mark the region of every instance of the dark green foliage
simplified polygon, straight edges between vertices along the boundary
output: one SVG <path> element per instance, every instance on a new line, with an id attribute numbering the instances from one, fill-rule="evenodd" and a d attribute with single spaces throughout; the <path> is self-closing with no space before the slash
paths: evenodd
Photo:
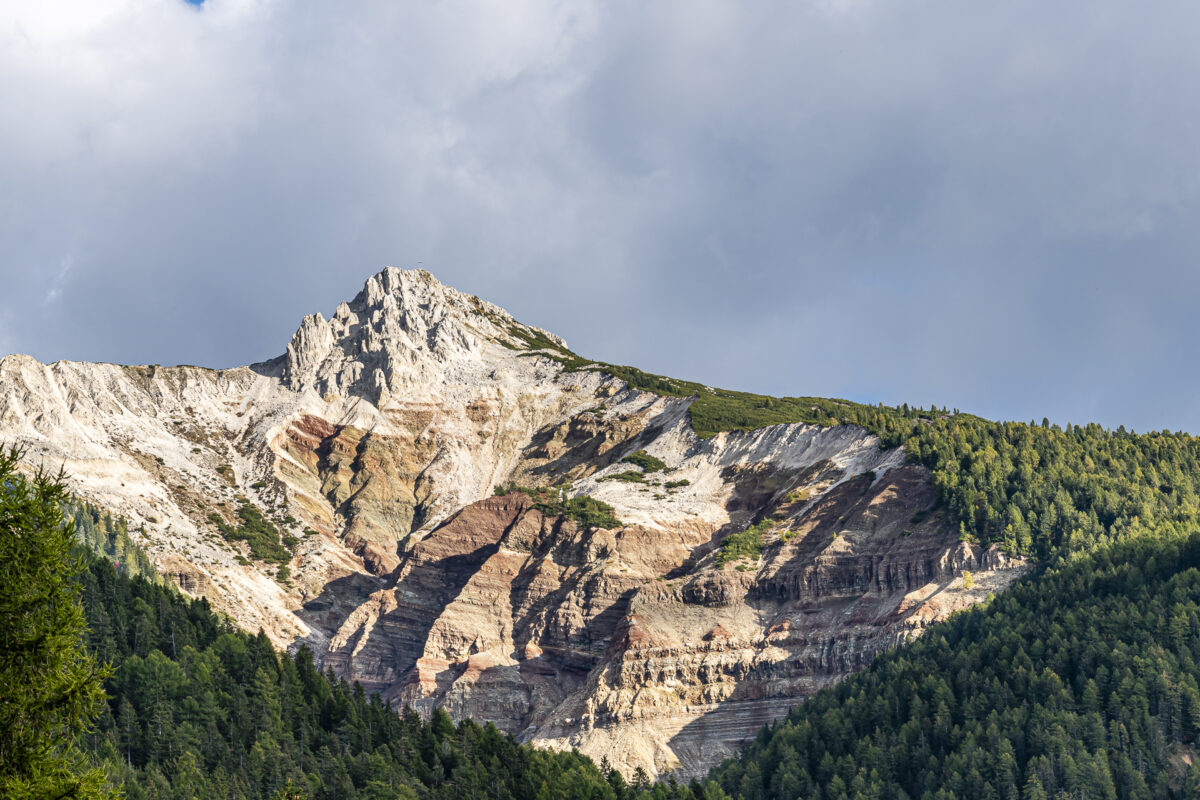
<path id="1" fill-rule="evenodd" d="M 598 480 L 606 481 L 610 480 L 615 481 L 631 483 L 645 483 L 645 473 L 638 470 L 631 470 L 609 475 Z"/>
<path id="2" fill-rule="evenodd" d="M 617 528 L 622 525 L 611 506 L 588 495 L 568 497 L 565 490 L 555 487 L 526 487 L 510 484 L 506 487 L 496 487 L 495 492 L 498 496 L 517 491 L 524 493 L 534 500 L 534 507 L 543 513 L 552 516 L 562 516 L 572 519 L 581 527 Z"/>
<path id="3" fill-rule="evenodd" d="M 687 397 L 697 393 L 697 390 L 704 388 L 699 384 L 678 380 L 645 372 L 634 367 L 594 362 L 578 359 L 576 363 L 567 364 L 568 368 L 577 369 L 595 369 L 614 376 L 635 388 L 667 396 Z"/>
<path id="4" fill-rule="evenodd" d="M 801 422 L 825 426 L 833 426 L 853 421 L 861 410 L 869 408 L 845 401 L 806 397 L 779 398 L 718 389 L 701 392 L 689 408 L 689 416 L 695 432 L 704 439 L 723 431 L 747 431 L 778 424 Z"/>
<path id="5" fill-rule="evenodd" d="M 518 346 L 502 340 L 498 342 L 507 348 L 515 350 L 548 351 L 542 354 L 559 361 L 578 359 L 579 357 L 549 337 L 544 331 L 519 323 L 512 323 L 485 309 L 476 297 L 476 311 L 507 332 L 522 344 Z"/>
<path id="6" fill-rule="evenodd" d="M 649 454 L 643 449 L 621 459 L 622 463 L 630 463 L 641 467 L 645 473 L 651 473 L 666 470 L 666 464 L 659 459 Z"/>
<path id="7" fill-rule="evenodd" d="M 399 713 L 356 686 L 320 673 L 306 648 L 291 657 L 278 655 L 264 635 L 243 634 L 213 614 L 205 601 L 188 601 L 169 588 L 118 575 L 106 562 L 96 561 L 81 580 L 92 631 L 92 647 L 117 667 L 107 686 L 111 695 L 97 731 L 84 741 L 96 759 L 106 763 L 131 800 L 307 798 L 311 800 L 409 798 L 460 800 L 467 798 L 593 798 L 597 800 L 695 800 L 721 797 L 667 785 L 642 791 L 628 787 L 617 773 L 600 769 L 579 753 L 555 753 L 522 746 L 490 725 L 482 727 L 467 721 L 456 726 L 443 711 L 424 722 L 409 710 Z"/>
<path id="8" fill-rule="evenodd" d="M 777 424 L 802 423 L 829 426 L 848 423 L 861 424 L 878 409 L 842 400 L 810 397 L 788 397 L 780 398 L 708 387 L 696 382 L 684 381 L 647 373 L 635 368 L 590 361 L 576 356 L 562 362 L 569 369 L 594 369 L 621 379 L 634 388 L 666 396 L 695 397 L 688 410 L 691 426 L 701 438 L 709 438 L 722 431 L 750 431 Z M 887 409 L 887 414 L 900 415 L 899 409 Z M 920 412 L 914 411 L 904 414 L 915 418 Z"/>
<path id="9" fill-rule="evenodd" d="M 614 509 L 609 505 L 588 495 L 568 498 L 562 503 L 556 505 L 552 503 L 548 508 L 551 513 L 559 513 L 573 520 L 583 528 L 595 527 L 609 529 L 621 527 L 622 523 L 615 515 Z M 539 505 L 540 510 L 548 510 Z"/>
<path id="10" fill-rule="evenodd" d="M 567 371 L 593 370 L 605 373 L 623 381 L 633 388 L 667 396 L 686 397 L 712 391 L 700 384 L 648 373 L 635 367 L 598 362 L 581 356 L 552 341 L 540 332 L 518 324 L 514 326 L 507 326 L 508 332 L 523 343 L 526 349 L 559 362 Z M 488 316 L 495 322 L 501 324 L 498 319 Z"/>
<path id="11" fill-rule="evenodd" d="M 1165 524 L 1195 526 L 1200 520 L 1200 440 L 1187 434 L 1163 432 L 1138 435 L 1124 430 L 1108 431 L 1096 425 L 1059 427 L 1016 423 L 993 423 L 965 414 L 923 423 L 902 422 L 883 432 L 885 444 L 904 444 L 910 459 L 930 466 L 942 505 L 960 525 L 964 536 L 983 542 L 1000 542 L 1008 551 L 1047 558 L 1056 551 L 1082 552 Z"/>
<path id="12" fill-rule="evenodd" d="M 61 477 L 40 473 L 28 477 L 15 470 L 21 454 L 16 448 L 0 451 L 0 798 L 105 798 L 103 771 L 85 765 L 73 741 L 85 732 L 104 703 L 101 684 L 106 672 L 84 646 L 86 627 L 75 578 L 83 567 L 79 555 L 74 552 L 74 526 L 66 525 L 62 510 L 67 498 Z"/>
<path id="13" fill-rule="evenodd" d="M 690 481 L 686 479 L 681 479 L 679 480 L 669 481 L 663 484 L 664 488 L 669 489 L 675 489 L 690 485 Z"/>
<path id="14" fill-rule="evenodd" d="M 123 518 L 115 518 L 97 507 L 76 498 L 70 498 L 64 505 L 64 513 L 69 525 L 73 525 L 79 542 L 87 550 L 111 562 L 122 574 L 145 576 L 152 580 L 157 580 L 156 572 L 143 551 L 135 545 L 129 535 L 127 523 Z"/>
<path id="15" fill-rule="evenodd" d="M 513 336 L 523 342 L 528 350 L 544 350 L 549 352 L 550 357 L 558 359 L 565 358 L 570 358 L 574 355 L 539 330 L 523 326 L 512 326 L 509 330 Z"/>
<path id="16" fill-rule="evenodd" d="M 763 542 L 762 535 L 771 525 L 771 520 L 763 520 L 742 531 L 730 534 L 726 536 L 716 557 L 716 565 L 721 568 L 728 563 L 744 558 L 756 561 L 760 556 Z"/>
<path id="17" fill-rule="evenodd" d="M 543 347 L 530 349 L 541 349 L 541 354 L 558 361 L 567 371 L 594 370 L 611 375 L 625 382 L 633 388 L 668 396 L 687 397 L 704 388 L 699 384 L 674 379 L 649 373 L 634 367 L 597 362 L 583 357 L 552 343 L 547 344 L 543 343 Z M 524 339 L 530 342 L 534 339 Z"/>
<path id="18" fill-rule="evenodd" d="M 1024 580 L 984 608 L 976 608 L 926 632 L 918 641 L 878 658 L 868 670 L 810 698 L 783 721 L 763 731 L 742 756 L 717 768 L 711 776 L 732 795 L 748 798 L 840 797 L 851 798 L 1180 798 L 1200 796 L 1200 558 L 1200 536 L 1169 533 L 1145 537 L 1059 563 L 1034 579 Z"/>
<path id="19" fill-rule="evenodd" d="M 266 562 L 283 565 L 290 561 L 292 555 L 281 541 L 280 530 L 264 517 L 258 508 L 246 500 L 241 500 L 237 513 L 240 522 L 236 528 L 230 525 L 219 515 L 215 513 L 209 515 L 208 520 L 214 524 L 227 541 L 246 541 L 253 558 Z"/>

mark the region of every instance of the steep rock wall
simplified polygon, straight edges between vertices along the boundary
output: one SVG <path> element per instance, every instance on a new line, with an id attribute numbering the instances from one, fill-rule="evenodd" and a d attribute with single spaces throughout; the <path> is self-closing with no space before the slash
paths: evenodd
<path id="1" fill-rule="evenodd" d="M 22 444 L 30 462 L 66 467 L 75 493 L 130 520 L 133 534 L 162 572 L 251 630 L 263 628 L 280 648 L 306 643 L 333 668 L 398 702 L 491 721 L 520 737 L 550 747 L 576 747 L 629 771 L 697 773 L 807 694 L 868 663 L 875 654 L 1009 583 L 1023 566 L 961 543 L 935 512 L 928 476 L 861 428 L 788 425 L 699 439 L 688 423 L 689 400 L 637 391 L 598 370 L 564 368 L 565 342 L 471 296 L 441 285 L 426 272 L 388 269 L 369 279 L 359 295 L 332 314 L 306 317 L 282 356 L 256 365 L 225 370 L 64 362 L 45 365 L 23 355 L 0 358 L 0 442 Z M 492 498 L 493 488 L 511 481 L 589 495 L 612 505 L 623 524 L 612 530 L 590 529 L 539 512 L 524 493 Z M 250 506 L 277 529 L 286 564 L 258 560 L 244 542 L 224 538 L 213 518 L 231 527 Z M 723 537 L 768 518 L 759 558 L 717 565 Z M 667 468 L 639 476 L 625 458 L 643 449 Z"/>

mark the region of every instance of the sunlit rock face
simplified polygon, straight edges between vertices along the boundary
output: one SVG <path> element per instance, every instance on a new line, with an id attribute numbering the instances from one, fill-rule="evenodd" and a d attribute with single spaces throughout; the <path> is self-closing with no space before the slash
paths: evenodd
<path id="1" fill-rule="evenodd" d="M 520 323 L 496 306 L 439 284 L 428 272 L 388 269 L 372 277 L 352 301 L 304 319 L 282 357 L 229 370 L 59 362 L 47 365 L 17 354 L 0 360 L 0 441 L 25 446 L 29 463 L 65 467 L 79 496 L 125 517 L 154 562 L 186 592 L 203 596 L 249 631 L 262 628 L 280 648 L 307 644 L 335 671 L 424 712 L 439 705 L 548 747 L 574 747 L 629 772 L 698 774 L 802 698 L 953 612 L 1006 587 L 1025 566 L 960 542 L 936 511 L 929 476 L 860 428 L 786 425 L 699 440 L 687 420 L 688 400 L 640 392 L 601 372 L 562 366 L 563 340 Z M 570 495 L 588 494 L 611 505 L 622 524 L 608 531 L 543 514 L 525 494 L 492 495 L 499 484 L 552 485 L 567 479 Z M 213 520 L 237 527 L 243 507 L 254 507 L 288 539 L 288 569 L 252 558 L 245 543 L 224 538 Z M 719 565 L 715 553 L 722 536 L 767 518 L 761 557 Z M 668 470 L 631 483 L 610 478 L 631 468 L 620 459 L 644 448 Z"/>

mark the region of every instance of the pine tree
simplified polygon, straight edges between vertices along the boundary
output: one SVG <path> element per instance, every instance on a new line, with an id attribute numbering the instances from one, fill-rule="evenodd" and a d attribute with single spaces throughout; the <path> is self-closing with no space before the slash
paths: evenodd
<path id="1" fill-rule="evenodd" d="M 102 681 L 107 673 L 84 648 L 85 620 L 78 596 L 79 586 L 74 580 L 84 566 L 73 552 L 74 531 L 65 525 L 61 506 L 67 497 L 61 474 L 53 475 L 40 471 L 28 478 L 16 470 L 22 453 L 15 447 L 0 452 L 0 732 L 0 796 L 7 798 L 91 798 L 108 796 L 102 770 L 86 767 L 74 744 L 76 737 L 87 731 L 103 700 Z"/>

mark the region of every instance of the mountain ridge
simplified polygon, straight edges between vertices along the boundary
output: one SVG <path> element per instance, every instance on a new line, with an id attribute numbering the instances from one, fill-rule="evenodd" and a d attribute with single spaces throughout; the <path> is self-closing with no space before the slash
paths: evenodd
<path id="1" fill-rule="evenodd" d="M 500 308 L 440 284 L 427 272 L 386 269 L 330 317 L 306 316 L 281 357 L 227 370 L 0 359 L 0 436 L 67 465 L 77 495 L 131 520 L 131 535 L 146 549 L 159 572 L 252 630 L 262 627 L 278 648 L 307 643 L 340 674 L 427 712 L 436 706 L 498 725 L 524 740 L 607 758 L 620 769 L 698 774 L 797 701 L 938 620 L 1007 586 L 1027 565 L 984 543 L 965 542 L 940 510 L 931 474 L 864 426 L 834 424 L 871 408 L 815 398 L 757 398 L 582 359 L 555 335 L 518 322 Z M 617 529 L 588 528 L 538 510 L 519 497 L 491 498 L 501 485 L 552 487 L 563 496 L 589 496 L 616 509 Z M 746 530 L 760 545 L 723 559 L 726 536 Z"/>

